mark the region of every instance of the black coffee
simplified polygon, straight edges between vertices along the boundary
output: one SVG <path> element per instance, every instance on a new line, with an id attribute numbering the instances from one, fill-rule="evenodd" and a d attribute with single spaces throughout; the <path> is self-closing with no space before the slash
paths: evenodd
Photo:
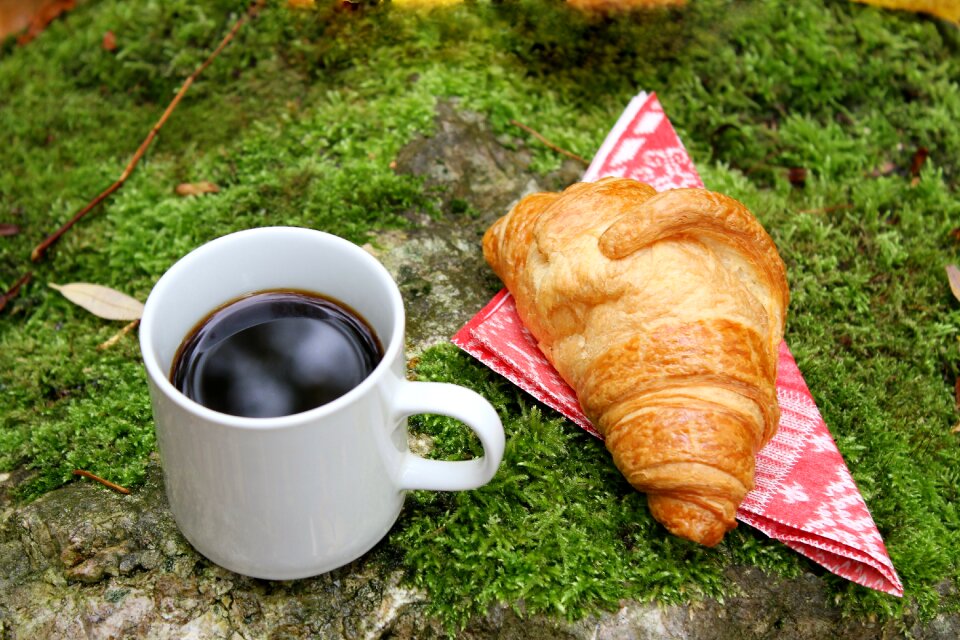
<path id="1" fill-rule="evenodd" d="M 215 310 L 193 329 L 178 350 L 171 374 L 172 383 L 188 397 L 209 408 L 227 414 L 250 417 L 273 417 L 294 414 L 320 406 L 341 396 L 361 383 L 382 360 L 383 350 L 374 332 L 358 314 L 339 302 L 309 292 L 285 290 L 256 293 L 226 304 Z"/>

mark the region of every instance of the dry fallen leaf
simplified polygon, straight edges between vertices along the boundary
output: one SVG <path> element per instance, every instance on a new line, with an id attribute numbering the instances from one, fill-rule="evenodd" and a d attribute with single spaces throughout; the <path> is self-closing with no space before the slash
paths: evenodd
<path id="1" fill-rule="evenodd" d="M 17 225 L 9 223 L 0 223 L 0 237 L 5 236 L 13 236 L 19 233 L 20 229 Z"/>
<path id="2" fill-rule="evenodd" d="M 103 36 L 101 46 L 105 51 L 111 52 L 116 50 L 117 46 L 115 34 L 111 31 L 106 31 Z"/>
<path id="3" fill-rule="evenodd" d="M 927 13 L 960 25 L 960 0 L 855 0 L 855 1 L 885 8 Z"/>
<path id="4" fill-rule="evenodd" d="M 21 0 L 14 2 L 0 2 L 0 39 L 4 39 L 9 35 L 25 29 L 30 23 L 31 19 L 40 9 L 45 2 L 38 0 Z"/>
<path id="5" fill-rule="evenodd" d="M 75 0 L 0 0 L 0 41 L 11 34 L 20 33 L 17 41 L 21 46 L 29 42 L 40 34 L 50 22 L 63 13 L 75 8 Z"/>
<path id="6" fill-rule="evenodd" d="M 912 176 L 911 185 L 916 186 L 920 180 L 920 172 L 929 154 L 928 148 L 920 147 L 916 151 L 911 162 L 910 175 Z"/>
<path id="7" fill-rule="evenodd" d="M 884 163 L 884 164 L 870 172 L 868 175 L 875 178 L 887 176 L 893 173 L 897 170 L 897 165 L 892 162 L 888 161 Z"/>
<path id="8" fill-rule="evenodd" d="M 792 186 L 799 188 L 803 188 L 806 184 L 808 172 L 806 168 L 800 167 L 790 167 L 787 172 L 787 177 Z"/>
<path id="9" fill-rule="evenodd" d="M 137 300 L 123 293 L 105 286 L 87 283 L 71 283 L 63 285 L 49 283 L 50 287 L 58 291 L 72 302 L 101 318 L 109 320 L 122 320 L 131 321 L 141 318 L 143 311 L 143 304 Z"/>
<path id="10" fill-rule="evenodd" d="M 955 265 L 946 265 L 946 271 L 951 289 L 955 297 L 960 301 L 960 269 Z"/>
<path id="11" fill-rule="evenodd" d="M 176 194 L 182 197 L 193 196 L 219 192 L 219 188 L 215 183 L 205 181 L 194 183 L 180 183 L 175 189 Z"/>

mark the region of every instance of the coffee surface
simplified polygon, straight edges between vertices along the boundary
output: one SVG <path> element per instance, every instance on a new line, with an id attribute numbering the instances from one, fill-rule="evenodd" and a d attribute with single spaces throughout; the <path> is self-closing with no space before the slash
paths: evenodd
<path id="1" fill-rule="evenodd" d="M 209 408 L 227 414 L 249 417 L 273 417 L 294 414 L 323 405 L 341 396 L 361 383 L 382 360 L 382 348 L 374 332 L 360 316 L 341 303 L 312 293 L 286 290 L 262 292 L 241 298 L 216 309 L 191 331 L 178 351 L 171 374 L 172 383 L 188 397 Z"/>

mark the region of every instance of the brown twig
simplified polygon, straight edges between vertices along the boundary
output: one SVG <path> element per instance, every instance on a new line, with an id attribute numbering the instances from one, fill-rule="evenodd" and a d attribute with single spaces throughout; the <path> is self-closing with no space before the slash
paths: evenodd
<path id="1" fill-rule="evenodd" d="M 43 258 L 46 250 L 88 213 L 122 186 L 131 174 L 160 130 L 195 80 L 214 60 L 226 46 L 230 43 L 244 23 L 255 15 L 264 5 L 267 0 L 255 0 L 243 15 L 239 17 L 225 37 L 200 66 L 188 77 L 156 123 L 143 141 L 119 178 L 111 185 L 76 213 L 71 219 L 50 235 L 31 252 L 31 260 L 36 262 Z"/>
<path id="2" fill-rule="evenodd" d="M 17 280 L 7 292 L 0 293 L 0 311 L 2 311 L 6 306 L 8 302 L 17 296 L 22 286 L 29 282 L 32 276 L 32 272 L 27 272 Z"/>
<path id="3" fill-rule="evenodd" d="M 113 346 L 139 324 L 140 320 L 139 317 L 126 325 L 110 338 L 97 346 L 98 350 L 104 350 Z"/>
<path id="4" fill-rule="evenodd" d="M 130 490 L 126 488 L 111 482 L 100 477 L 85 470 L 79 469 L 74 469 L 72 473 L 76 476 L 82 476 L 98 482 L 111 489 L 122 494 L 130 494 Z"/>
<path id="5" fill-rule="evenodd" d="M 559 147 L 552 143 L 538 132 L 531 128 L 511 118 L 510 123 L 529 133 L 550 149 L 582 163 L 585 165 L 589 165 L 590 163 L 582 157 L 564 149 Z"/>

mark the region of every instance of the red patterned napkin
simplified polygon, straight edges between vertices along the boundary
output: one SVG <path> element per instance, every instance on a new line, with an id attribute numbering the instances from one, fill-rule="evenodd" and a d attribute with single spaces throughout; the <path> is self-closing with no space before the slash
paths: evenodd
<path id="1" fill-rule="evenodd" d="M 756 455 L 756 488 L 746 496 L 737 513 L 737 518 L 782 542 L 836 574 L 871 588 L 901 597 L 904 590 L 874 522 L 824 422 L 786 343 L 780 345 L 777 391 L 781 412 L 778 434 Z M 453 342 L 552 408 L 556 409 L 595 436 L 601 437 L 582 412 L 574 391 L 563 381 L 536 346 L 536 342 L 520 321 L 511 295 L 504 289 L 453 337 Z M 654 94 L 640 94 L 630 102 L 585 174 L 585 182 L 608 176 L 627 176 L 647 183 L 659 190 L 703 186 L 691 160 Z"/>

